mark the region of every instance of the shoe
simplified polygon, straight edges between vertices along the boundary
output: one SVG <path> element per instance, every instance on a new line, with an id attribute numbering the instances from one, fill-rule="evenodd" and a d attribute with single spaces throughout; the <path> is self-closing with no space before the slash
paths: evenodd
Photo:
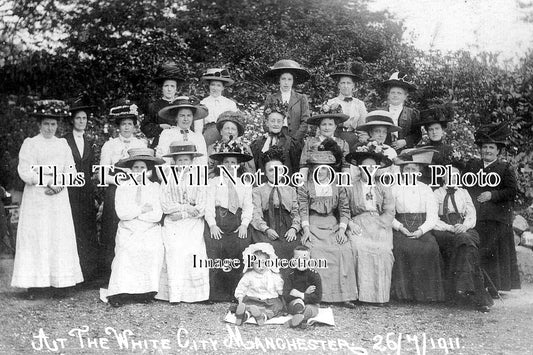
<path id="1" fill-rule="evenodd" d="M 303 312 L 305 307 L 302 303 L 297 303 L 292 307 L 293 309 L 294 314 L 299 314 Z"/>
<path id="2" fill-rule="evenodd" d="M 289 326 L 292 328 L 298 327 L 302 322 L 304 319 L 304 315 L 300 313 L 293 315 L 293 316 L 289 322 Z"/>
<path id="3" fill-rule="evenodd" d="M 235 325 L 240 326 L 243 324 L 244 320 L 245 312 L 245 308 L 246 306 L 242 303 L 240 303 L 237 307 L 235 313 L 236 321 Z"/>
<path id="4" fill-rule="evenodd" d="M 345 301 L 347 302 L 340 302 L 336 304 L 340 307 L 342 307 L 350 309 L 354 309 L 356 308 L 355 304 L 351 303 L 353 302 Z"/>
<path id="5" fill-rule="evenodd" d="M 306 307 L 303 313 L 303 319 L 300 325 L 300 328 L 305 329 L 307 329 L 308 325 L 308 320 L 312 317 L 313 313 L 311 309 Z"/>
<path id="6" fill-rule="evenodd" d="M 252 317 L 254 317 L 258 325 L 261 326 L 266 322 L 266 314 L 263 313 L 257 306 L 253 305 L 249 307 L 249 310 Z"/>
<path id="7" fill-rule="evenodd" d="M 482 313 L 486 313 L 490 312 L 490 307 L 488 306 L 479 306 L 477 307 L 477 311 L 478 311 Z"/>

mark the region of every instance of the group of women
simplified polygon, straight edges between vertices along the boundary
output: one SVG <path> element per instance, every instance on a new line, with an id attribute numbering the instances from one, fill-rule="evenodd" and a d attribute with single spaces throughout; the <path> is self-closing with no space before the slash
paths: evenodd
<path id="1" fill-rule="evenodd" d="M 309 72 L 293 60 L 280 60 L 267 71 L 264 78 L 279 85 L 279 91 L 267 97 L 265 104 L 264 134 L 247 146 L 242 140 L 247 120 L 233 101 L 223 96 L 224 89 L 234 83 L 226 69 L 209 68 L 200 79 L 208 85 L 210 95 L 198 103 L 176 92 L 182 80 L 175 65 L 164 64 L 154 80 L 162 87 L 162 97 L 154 101 L 140 127 L 149 142 L 134 135 L 140 112 L 134 103 L 122 99 L 108 114 L 118 127 L 118 136 L 107 141 L 101 149 L 100 164 L 114 166 L 103 174 L 106 186 L 100 235 L 96 231 L 94 188 L 91 182 L 94 148 L 84 134 L 91 107 L 78 101 L 67 112 L 61 101 L 41 101 L 33 114 L 39 122 L 40 134 L 25 140 L 20 150 L 19 174 L 26 184 L 21 207 L 12 286 L 27 288 L 31 298 L 43 287 L 64 288 L 101 275 L 109 275 L 108 300 L 117 306 L 129 299 L 148 301 L 155 298 L 172 302 L 231 301 L 242 271 L 242 252 L 250 243 L 269 242 L 280 258 L 291 259 L 295 247 L 302 244 L 310 248 L 312 258 L 327 260 L 327 267 L 317 270 L 322 279 L 323 301 L 354 309 L 356 301 L 386 306 L 391 296 L 397 300 L 425 302 L 450 300 L 469 303 L 486 312 L 499 291 L 520 287 L 511 226 L 512 207 L 516 189 L 515 175 L 507 163 L 498 160 L 508 134 L 505 124 L 483 125 L 475 135 L 483 160 L 466 164 L 453 159 L 453 149 L 442 140 L 448 122 L 454 119 L 450 105 L 437 105 L 418 111 L 405 105 L 407 97 L 417 88 L 397 71 L 382 83 L 387 96 L 387 106 L 367 113 L 364 102 L 352 96 L 364 68 L 357 62 L 337 66 L 331 75 L 340 93 L 325 103 L 316 114 L 311 115 L 307 96 L 296 92 L 293 86 L 309 80 Z M 484 169 L 501 175 L 499 186 L 476 186 L 466 191 L 446 179 L 434 190 L 426 184 L 429 164 L 452 164 L 455 173 Z M 397 184 L 390 186 L 368 181 L 389 171 L 422 174 L 416 185 Z M 253 187 L 219 172 L 218 165 L 240 174 L 261 169 L 266 178 Z M 305 181 L 301 187 L 274 185 L 275 170 L 284 167 L 288 173 L 301 172 Z M 85 176 L 85 186 L 64 188 L 53 179 L 54 172 L 67 173 L 77 172 Z M 74 130 L 63 139 L 55 137 L 58 120 L 67 116 Z M 348 187 L 330 183 L 333 171 L 349 174 L 353 180 Z M 209 186 L 193 184 L 204 179 L 204 170 L 190 169 L 196 165 L 208 166 Z M 240 263 L 218 267 L 209 265 L 209 261 L 241 259 Z M 421 144 L 422 126 L 428 134 L 429 144 Z M 44 178 L 33 168 L 44 164 Z M 367 172 L 374 166 L 380 166 L 372 177 Z M 128 178 L 118 172 L 132 172 Z M 312 135 L 309 126 L 318 128 Z"/>

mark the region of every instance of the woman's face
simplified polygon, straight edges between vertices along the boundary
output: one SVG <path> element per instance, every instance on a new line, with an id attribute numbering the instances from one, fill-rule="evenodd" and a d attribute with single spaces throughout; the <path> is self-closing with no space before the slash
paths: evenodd
<path id="1" fill-rule="evenodd" d="M 174 80 L 165 80 L 162 87 L 162 93 L 164 98 L 169 100 L 174 98 L 176 94 L 177 90 L 177 82 Z"/>
<path id="2" fill-rule="evenodd" d="M 373 139 L 378 143 L 383 144 L 385 141 L 387 137 L 388 132 L 388 128 L 385 126 L 375 126 L 370 129 L 369 132 L 370 137 Z"/>
<path id="3" fill-rule="evenodd" d="M 314 165 L 312 169 L 312 174 L 308 175 L 312 177 L 317 169 L 318 169 L 317 177 L 319 181 L 324 182 L 326 182 L 330 180 L 331 176 L 331 169 L 328 168 L 321 164 L 319 165 Z"/>
<path id="4" fill-rule="evenodd" d="M 270 183 L 274 183 L 275 171 L 275 167 L 278 166 L 283 166 L 282 162 L 275 160 L 266 163 L 265 168 L 266 172 L 265 173 L 267 178 Z M 281 174 L 282 170 L 282 168 L 278 168 L 278 174 Z"/>
<path id="5" fill-rule="evenodd" d="M 282 73 L 279 80 L 280 85 L 280 89 L 282 92 L 286 92 L 291 91 L 294 83 L 294 79 L 292 74 L 290 73 Z"/>
<path id="6" fill-rule="evenodd" d="M 445 177 L 445 185 L 448 186 L 456 186 L 460 183 L 459 182 L 460 172 L 458 168 L 451 166 L 451 179 L 450 181 L 449 176 L 450 174 L 446 174 Z M 459 175 L 455 175 L 455 174 L 459 174 Z"/>
<path id="7" fill-rule="evenodd" d="M 142 172 L 147 170 L 148 169 L 147 165 L 145 161 L 135 161 L 132 166 L 131 171 L 134 173 L 142 173 Z"/>
<path id="8" fill-rule="evenodd" d="M 58 128 L 58 124 L 57 119 L 51 118 L 43 118 L 39 124 L 40 133 L 41 133 L 43 137 L 48 139 L 54 137 L 57 129 Z"/>
<path id="9" fill-rule="evenodd" d="M 210 96 L 215 97 L 220 97 L 222 94 L 224 90 L 224 84 L 220 81 L 211 80 L 209 84 L 209 88 Z"/>
<path id="10" fill-rule="evenodd" d="M 193 159 L 192 155 L 179 155 L 175 156 L 173 162 L 175 163 L 172 165 L 184 166 L 188 166 L 192 164 Z"/>
<path id="11" fill-rule="evenodd" d="M 493 143 L 484 143 L 481 148 L 481 152 L 483 161 L 487 162 L 491 162 L 497 159 L 499 153 L 499 149 L 497 145 Z"/>
<path id="12" fill-rule="evenodd" d="M 134 128 L 134 121 L 131 119 L 123 119 L 120 121 L 119 130 L 119 134 L 125 138 L 128 138 L 132 136 Z"/>
<path id="13" fill-rule="evenodd" d="M 354 80 L 350 77 L 341 77 L 339 80 L 338 84 L 338 88 L 341 95 L 346 96 L 352 96 L 355 85 Z"/>
<path id="14" fill-rule="evenodd" d="M 179 128 L 188 130 L 191 126 L 194 118 L 193 112 L 191 109 L 187 108 L 180 108 L 177 114 L 176 123 Z"/>
<path id="15" fill-rule="evenodd" d="M 410 164 L 403 165 L 402 172 L 402 173 L 406 173 L 410 174 L 414 173 L 418 173 L 421 171 L 421 167 L 419 164 L 415 163 L 408 163 Z"/>
<path id="16" fill-rule="evenodd" d="M 271 133 L 278 134 L 282 129 L 284 121 L 284 119 L 283 115 L 277 112 L 274 112 L 269 115 L 267 119 L 267 123 L 268 131 Z"/>
<path id="17" fill-rule="evenodd" d="M 220 133 L 222 137 L 222 139 L 226 142 L 230 141 L 230 135 L 233 139 L 234 138 L 238 137 L 238 129 L 237 125 L 233 122 L 228 121 L 223 124 L 223 125 Z"/>
<path id="18" fill-rule="evenodd" d="M 394 105 L 399 105 L 404 103 L 408 96 L 408 94 L 406 90 L 402 88 L 398 87 L 391 87 L 388 92 L 388 103 Z"/>
<path id="19" fill-rule="evenodd" d="M 441 141 L 443 137 L 444 131 L 441 124 L 439 123 L 433 123 L 427 127 L 428 136 L 430 140 L 436 142 Z"/>
<path id="20" fill-rule="evenodd" d="M 361 175 L 360 175 L 364 181 L 367 181 L 368 179 L 367 175 L 363 170 L 361 166 L 366 165 L 364 166 L 369 166 L 368 170 L 370 173 L 374 170 L 370 167 L 377 165 L 378 165 L 375 159 L 371 158 L 366 158 L 362 160 L 360 165 L 359 168 Z"/>
<path id="21" fill-rule="evenodd" d="M 87 124 L 87 115 L 85 111 L 78 111 L 74 114 L 73 121 L 73 127 L 75 131 L 85 131 Z"/>
<path id="22" fill-rule="evenodd" d="M 329 118 L 325 118 L 321 120 L 319 127 L 320 134 L 326 137 L 332 137 L 335 132 L 337 126 L 335 123 L 334 119 Z"/>
<path id="23" fill-rule="evenodd" d="M 222 160 L 222 164 L 232 175 L 234 167 L 239 165 L 238 159 L 235 157 L 226 157 Z"/>

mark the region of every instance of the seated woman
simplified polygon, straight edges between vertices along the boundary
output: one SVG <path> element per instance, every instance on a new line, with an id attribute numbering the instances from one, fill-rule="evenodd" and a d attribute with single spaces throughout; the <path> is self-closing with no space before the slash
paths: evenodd
<path id="1" fill-rule="evenodd" d="M 171 143 L 169 154 L 163 156 L 174 160 L 170 166 L 165 166 L 162 173 L 172 177 L 171 166 L 176 168 L 176 173 L 179 178 L 178 183 L 172 178 L 161 187 L 161 202 L 164 218 L 162 232 L 165 249 L 165 264 L 157 299 L 167 300 L 171 303 L 186 302 L 197 302 L 206 301 L 209 297 L 209 270 L 204 267 L 194 267 L 195 261 L 207 259 L 205 242 L 203 237 L 204 231 L 204 215 L 206 195 L 206 187 L 190 185 L 188 173 L 195 173 L 189 169 L 194 158 L 200 156 L 195 145 L 190 142 L 178 142 Z"/>
<path id="2" fill-rule="evenodd" d="M 117 187 L 115 198 L 116 213 L 120 219 L 118 226 L 116 238 L 115 256 L 112 263 L 111 274 L 108 289 L 108 299 L 110 304 L 115 307 L 121 305 L 125 300 L 130 299 L 146 302 L 152 300 L 159 288 L 159 282 L 161 270 L 163 264 L 164 250 L 161 234 L 160 222 L 162 214 L 159 198 L 160 184 L 150 181 L 148 171 L 153 172 L 154 165 L 159 165 L 163 163 L 162 159 L 156 158 L 153 149 L 147 148 L 137 148 L 128 150 L 130 157 L 119 161 L 116 165 L 122 168 L 130 169 L 135 176 L 135 181 L 131 179 L 124 182 Z"/>
<path id="3" fill-rule="evenodd" d="M 485 287 L 481 268 L 478 248 L 480 240 L 478 232 L 474 229 L 476 222 L 476 211 L 470 195 L 465 189 L 457 187 L 457 178 L 450 181 L 446 178 L 444 186 L 434 191 L 439 208 L 439 220 L 436 225 L 433 233 L 440 248 L 444 263 L 444 272 L 445 290 L 449 299 L 467 298 L 482 312 L 488 312 L 493 302 Z M 452 162 L 452 170 L 455 175 L 465 170 L 462 162 Z"/>
<path id="4" fill-rule="evenodd" d="M 357 300 L 357 288 L 355 268 L 355 262 L 351 245 L 346 234 L 346 230 L 350 215 L 349 207 L 345 189 L 334 184 L 328 184 L 331 174 L 330 169 L 320 168 L 315 174 L 315 169 L 322 165 L 336 166 L 342 161 L 342 151 L 332 138 L 328 138 L 318 146 L 317 150 L 309 153 L 307 163 L 310 169 L 310 173 L 304 185 L 298 188 L 298 199 L 303 231 L 302 244 L 310 248 L 312 259 L 321 259 L 327 261 L 327 267 L 317 269 L 323 282 L 323 302 L 337 303 L 341 306 L 349 308 L 356 308 L 352 301 Z"/>
<path id="5" fill-rule="evenodd" d="M 389 112 L 381 110 L 376 110 L 369 113 L 366 117 L 365 121 L 366 123 L 357 127 L 357 130 L 367 132 L 371 140 L 375 141 L 382 147 L 383 153 L 388 159 L 392 160 L 397 157 L 396 151 L 391 147 L 385 143 L 386 138 L 392 133 L 401 131 L 400 127 L 394 124 Z"/>
<path id="6" fill-rule="evenodd" d="M 350 166 L 345 162 L 344 158 L 349 152 L 349 147 L 347 142 L 340 138 L 334 136 L 337 126 L 349 119 L 348 115 L 343 114 L 341 106 L 337 104 L 332 106 L 326 105 L 322 106 L 320 114 L 315 115 L 308 119 L 308 124 L 318 126 L 318 135 L 314 137 L 309 137 L 305 140 L 300 159 L 300 171 L 306 180 L 307 177 L 308 169 L 307 165 L 310 154 L 314 151 L 328 138 L 332 139 L 340 148 L 342 152 L 342 159 L 340 160 L 335 168 L 340 170 L 341 167 L 345 172 L 349 170 Z"/>
<path id="7" fill-rule="evenodd" d="M 207 147 L 207 154 L 209 155 L 213 153 L 215 145 L 218 145 L 229 142 L 235 139 L 244 149 L 246 154 L 252 155 L 252 151 L 248 145 L 243 143 L 238 137 L 241 137 L 244 133 L 244 124 L 245 118 L 244 114 L 239 111 L 226 111 L 219 115 L 216 125 L 217 133 L 221 138 Z M 214 171 L 218 169 L 218 162 L 213 159 L 209 159 L 208 162 L 209 174 L 209 178 L 213 178 L 219 174 Z M 242 163 L 243 172 L 255 173 L 255 167 L 253 159 L 252 160 Z"/>
<path id="8" fill-rule="evenodd" d="M 392 185 L 392 193 L 396 212 L 393 224 L 393 251 L 395 262 L 393 267 L 391 296 L 399 300 L 428 302 L 429 301 L 444 301 L 444 295 L 441 276 L 441 263 L 439 247 L 432 232 L 438 219 L 438 207 L 431 189 L 425 184 L 419 181 L 414 184 L 410 184 L 404 179 L 401 184 Z M 409 152 L 399 156 L 396 163 L 404 174 L 418 174 L 425 165 L 430 164 L 434 152 L 421 149 L 414 149 Z"/>
<path id="9" fill-rule="evenodd" d="M 300 244 L 300 239 L 297 234 L 300 230 L 300 217 L 298 211 L 298 202 L 296 190 L 294 187 L 286 185 L 278 186 L 273 186 L 274 181 L 275 167 L 279 167 L 283 166 L 284 161 L 282 148 L 275 146 L 266 152 L 263 157 L 268 182 L 260 186 L 256 187 L 253 191 L 253 200 L 254 210 L 252 222 L 252 240 L 254 243 L 265 242 L 273 245 L 277 257 L 288 260 L 292 258 L 294 248 Z"/>
<path id="10" fill-rule="evenodd" d="M 382 305 L 388 302 L 390 297 L 391 278 L 394 259 L 392 250 L 393 242 L 392 224 L 394 217 L 394 202 L 390 188 L 368 180 L 368 175 L 362 171 L 361 166 L 367 166 L 370 172 L 376 166 L 386 167 L 392 162 L 385 156 L 381 147 L 369 143 L 355 147 L 351 154 L 346 155 L 346 161 L 357 167 L 359 171 L 355 175 L 351 187 L 347 188 L 347 194 L 352 218 L 348 224 L 348 232 L 355 256 L 359 301 Z"/>
<path id="11" fill-rule="evenodd" d="M 228 270 L 210 268 L 210 301 L 230 301 L 234 299 L 234 292 L 241 275 L 242 265 L 242 252 L 251 243 L 247 231 L 253 216 L 252 189 L 251 185 L 245 185 L 237 178 L 235 184 L 230 180 L 226 173 L 209 180 L 205 213 L 206 225 L 204 231 L 204 236 L 208 259 L 240 259 L 239 268 L 232 268 Z M 217 145 L 210 158 L 217 160 L 222 165 L 233 175 L 234 167 L 253 158 L 246 154 L 244 148 L 234 141 Z"/>

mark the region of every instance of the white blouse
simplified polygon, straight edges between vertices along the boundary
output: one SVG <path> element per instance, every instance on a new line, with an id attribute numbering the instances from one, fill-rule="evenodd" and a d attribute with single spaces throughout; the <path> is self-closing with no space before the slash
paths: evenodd
<path id="1" fill-rule="evenodd" d="M 208 116 L 204 118 L 204 124 L 211 123 L 216 123 L 217 120 L 220 114 L 226 111 L 237 111 L 238 109 L 236 103 L 232 100 L 222 96 L 216 98 L 209 96 L 199 102 L 204 105 L 208 108 Z"/>
<path id="2" fill-rule="evenodd" d="M 146 142 L 133 136 L 129 138 L 125 138 L 120 135 L 118 137 L 109 139 L 103 146 L 101 152 L 100 161 L 100 165 L 112 165 L 116 164 L 120 160 L 129 157 L 128 150 L 132 148 L 143 148 L 147 147 Z"/>
<path id="3" fill-rule="evenodd" d="M 209 184 L 207 192 L 207 196 L 205 214 L 205 219 L 209 226 L 212 226 L 216 224 L 216 207 L 219 206 L 224 208 L 228 208 L 228 185 L 226 185 L 232 181 L 225 182 L 221 182 L 225 179 L 219 176 L 209 180 Z M 241 215 L 241 225 L 246 226 L 247 227 L 251 221 L 253 216 L 252 186 L 242 184 L 238 178 L 235 187 L 239 200 L 239 206 L 242 210 Z"/>
<path id="4" fill-rule="evenodd" d="M 128 180 L 117 187 L 115 198 L 115 207 L 117 215 L 120 219 L 123 227 L 134 230 L 139 227 L 145 228 L 146 223 L 151 224 L 157 223 L 161 220 L 162 214 L 159 191 L 160 187 L 158 183 L 147 181 L 147 185 L 135 185 L 132 180 Z M 146 204 L 152 205 L 152 210 L 147 212 L 142 212 L 142 207 Z"/>
<path id="5" fill-rule="evenodd" d="M 342 112 L 350 117 L 347 121 L 342 124 L 342 126 L 347 127 L 353 128 L 354 130 L 360 125 L 365 124 L 365 119 L 367 115 L 367 110 L 364 102 L 354 97 L 351 101 L 345 101 L 343 95 L 338 96 L 327 101 L 327 105 L 331 105 L 335 103 L 339 104 L 342 108 Z"/>
<path id="6" fill-rule="evenodd" d="M 434 228 L 438 220 L 438 209 L 436 200 L 432 190 L 429 186 L 421 182 L 417 182 L 415 186 L 393 185 L 391 189 L 395 204 L 396 213 L 426 213 L 426 221 L 418 228 L 424 233 L 426 233 Z M 393 222 L 393 229 L 398 230 L 402 225 L 396 218 Z"/>
<path id="7" fill-rule="evenodd" d="M 458 211 L 456 211 L 450 198 L 448 201 L 448 206 L 449 212 L 456 212 L 460 214 L 464 217 L 463 225 L 469 229 L 475 228 L 476 222 L 476 211 L 470 195 L 464 188 L 458 188 L 455 192 L 454 197 Z M 438 211 L 439 216 L 443 215 L 444 200 L 446 195 L 446 187 L 441 187 L 433 192 L 439 206 Z M 445 222 L 439 219 L 435 228 L 437 230 L 446 231 L 448 226 Z"/>
<path id="8" fill-rule="evenodd" d="M 245 296 L 257 298 L 263 300 L 276 298 L 283 292 L 283 281 L 280 275 L 269 270 L 266 270 L 262 275 L 254 270 L 251 270 L 244 273 L 235 290 L 235 297 L 238 299 Z"/>

